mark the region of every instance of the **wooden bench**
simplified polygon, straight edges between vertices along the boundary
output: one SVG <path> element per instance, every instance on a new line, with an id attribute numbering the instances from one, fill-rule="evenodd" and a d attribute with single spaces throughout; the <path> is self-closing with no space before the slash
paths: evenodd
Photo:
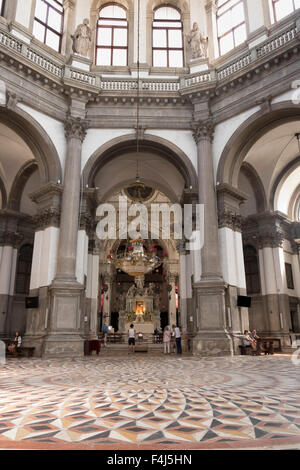
<path id="1" fill-rule="evenodd" d="M 239 345 L 240 351 L 241 351 L 241 355 L 253 355 L 254 351 L 252 347 L 250 346 Z"/>
<path id="2" fill-rule="evenodd" d="M 35 349 L 35 347 L 22 347 L 21 345 L 21 347 L 14 351 L 12 351 L 12 352 L 7 349 L 6 350 L 6 354 L 7 356 L 20 357 L 33 357 Z"/>
<path id="3" fill-rule="evenodd" d="M 35 349 L 35 347 L 22 347 L 18 349 L 17 354 L 22 357 L 33 357 Z"/>

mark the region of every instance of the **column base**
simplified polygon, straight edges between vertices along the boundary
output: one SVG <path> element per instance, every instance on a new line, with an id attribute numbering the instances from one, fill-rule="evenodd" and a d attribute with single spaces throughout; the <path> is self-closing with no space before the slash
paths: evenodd
<path id="1" fill-rule="evenodd" d="M 76 282 L 62 282 L 60 283 L 56 280 L 50 288 L 51 305 L 47 328 L 47 332 L 43 347 L 42 354 L 43 357 L 80 357 L 84 355 L 84 343 L 83 332 L 84 328 L 83 309 L 83 297 L 84 287 L 80 284 Z"/>
<path id="2" fill-rule="evenodd" d="M 194 286 L 197 298 L 196 317 L 196 331 L 193 340 L 193 354 L 204 356 L 226 356 L 233 355 L 233 346 L 231 338 L 225 332 L 226 327 L 225 308 L 225 284 L 223 280 L 216 278 L 202 280 Z"/>
<path id="3" fill-rule="evenodd" d="M 68 358 L 72 357 L 80 357 L 84 356 L 84 339 L 77 335 L 58 334 L 48 335 L 44 343 L 42 357 L 46 358 L 57 357 L 64 357 Z"/>
<path id="4" fill-rule="evenodd" d="M 195 335 L 193 339 L 193 344 L 192 349 L 193 355 L 199 355 L 203 357 L 214 357 L 233 356 L 233 348 L 231 339 L 223 332 L 218 332 L 214 333 L 210 332 L 202 332 Z"/>

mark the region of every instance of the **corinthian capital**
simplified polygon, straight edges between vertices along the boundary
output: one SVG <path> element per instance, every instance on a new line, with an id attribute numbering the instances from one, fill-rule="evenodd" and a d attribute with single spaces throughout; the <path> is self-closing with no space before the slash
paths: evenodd
<path id="1" fill-rule="evenodd" d="M 66 120 L 65 121 L 65 134 L 67 139 L 72 138 L 77 138 L 81 140 L 82 143 L 86 135 L 86 130 L 88 125 L 87 121 L 81 119 L 68 116 Z"/>
<path id="2" fill-rule="evenodd" d="M 200 121 L 193 123 L 193 136 L 197 144 L 202 140 L 209 140 L 212 142 L 214 134 L 214 130 L 215 126 L 213 121 L 212 119 L 208 119 L 206 120 Z"/>

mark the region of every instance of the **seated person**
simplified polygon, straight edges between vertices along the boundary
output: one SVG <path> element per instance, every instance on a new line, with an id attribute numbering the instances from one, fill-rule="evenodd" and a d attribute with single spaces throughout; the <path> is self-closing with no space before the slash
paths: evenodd
<path id="1" fill-rule="evenodd" d="M 16 332 L 14 342 L 8 345 L 8 351 L 13 352 L 11 353 L 16 353 L 18 352 L 20 348 L 22 343 L 22 339 L 19 333 L 20 332 Z"/>
<path id="2" fill-rule="evenodd" d="M 256 343 L 256 352 L 259 356 L 261 352 L 261 339 L 257 334 L 256 330 L 254 328 L 249 335 L 253 341 L 254 340 Z"/>
<path id="3" fill-rule="evenodd" d="M 248 330 L 244 330 L 244 335 L 236 335 L 232 334 L 232 336 L 236 337 L 242 340 L 242 345 L 246 347 L 249 346 L 251 346 L 254 352 L 255 350 L 256 352 L 257 346 L 256 340 L 251 337 Z"/>

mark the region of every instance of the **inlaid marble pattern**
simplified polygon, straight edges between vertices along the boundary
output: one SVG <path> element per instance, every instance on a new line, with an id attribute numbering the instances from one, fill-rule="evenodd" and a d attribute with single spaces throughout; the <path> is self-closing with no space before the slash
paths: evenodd
<path id="1" fill-rule="evenodd" d="M 206 358 L 166 356 L 101 354 L 73 360 L 9 359 L 5 367 L 0 367 L 0 448 L 25 448 L 34 449 L 51 448 L 90 449 L 179 448 L 183 449 L 220 448 L 274 448 L 300 444 L 300 367 L 293 364 L 289 356 L 256 357 L 246 356 L 230 358 Z"/>

